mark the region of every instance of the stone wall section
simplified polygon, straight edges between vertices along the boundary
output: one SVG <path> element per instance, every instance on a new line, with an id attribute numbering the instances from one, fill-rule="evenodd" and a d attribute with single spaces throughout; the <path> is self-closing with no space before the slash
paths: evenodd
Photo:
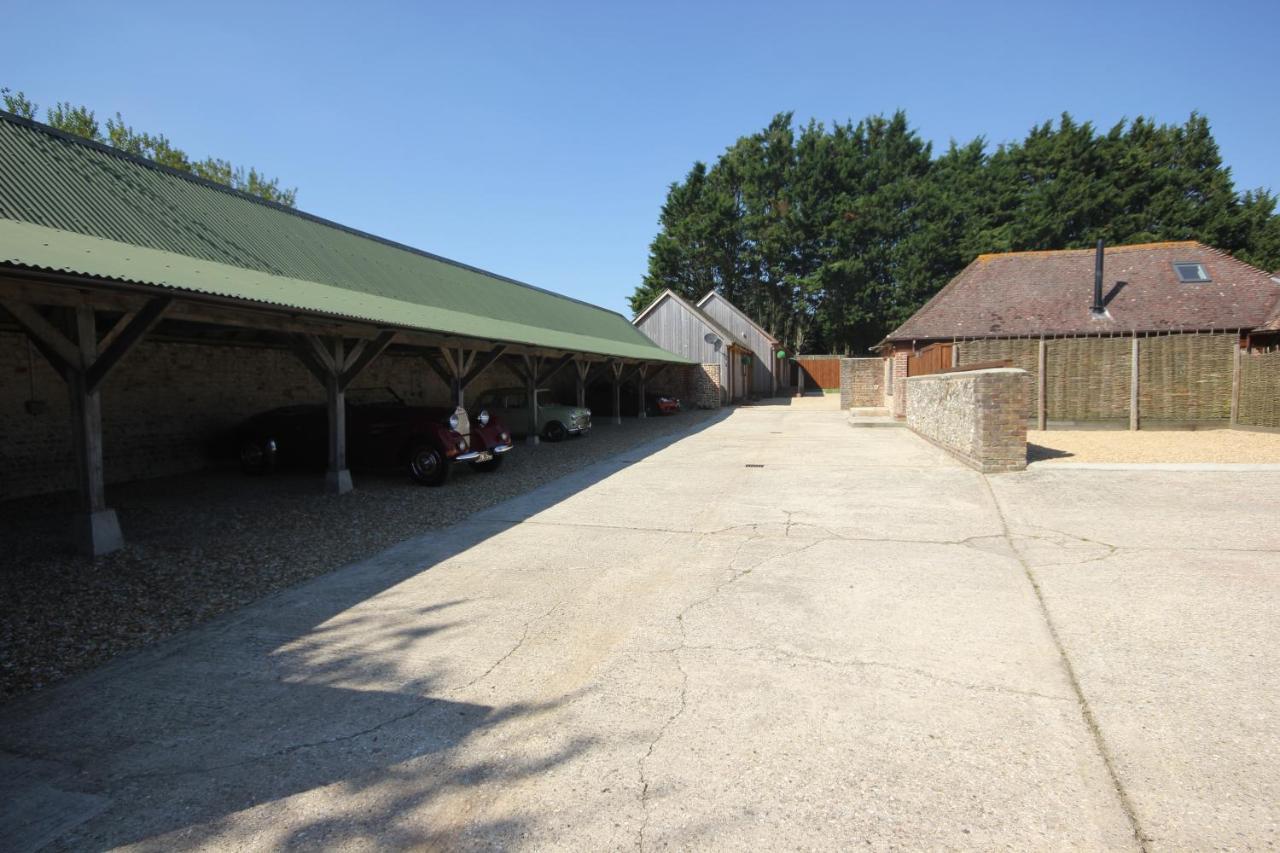
<path id="1" fill-rule="evenodd" d="M 1025 371 L 1015 367 L 955 373 L 944 373 L 909 378 L 906 399 L 906 418 L 908 427 L 931 442 L 945 449 L 970 466 L 985 473 L 1023 470 L 1026 466 L 1026 398 L 1031 390 L 1031 376 Z"/>
<path id="2" fill-rule="evenodd" d="M 884 405 L 884 396 L 883 381 L 884 377 L 883 358 L 843 358 L 840 362 L 840 409 L 871 407 L 880 407 Z"/>

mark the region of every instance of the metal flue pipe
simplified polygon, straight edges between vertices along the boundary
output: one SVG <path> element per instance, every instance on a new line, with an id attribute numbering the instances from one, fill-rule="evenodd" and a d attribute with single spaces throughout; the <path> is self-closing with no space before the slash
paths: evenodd
<path id="1" fill-rule="evenodd" d="M 1099 238 L 1097 242 L 1095 265 L 1093 300 L 1091 312 L 1096 315 L 1105 314 L 1105 307 L 1103 303 L 1104 246 L 1104 240 Z"/>

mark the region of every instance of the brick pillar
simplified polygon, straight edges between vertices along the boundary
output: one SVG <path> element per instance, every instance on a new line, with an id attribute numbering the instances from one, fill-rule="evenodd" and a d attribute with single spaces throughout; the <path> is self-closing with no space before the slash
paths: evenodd
<path id="1" fill-rule="evenodd" d="M 906 412 L 908 387 L 907 382 L 907 368 L 909 352 L 905 351 L 894 352 L 892 364 L 894 394 L 893 395 L 893 414 L 895 418 L 905 418 Z"/>

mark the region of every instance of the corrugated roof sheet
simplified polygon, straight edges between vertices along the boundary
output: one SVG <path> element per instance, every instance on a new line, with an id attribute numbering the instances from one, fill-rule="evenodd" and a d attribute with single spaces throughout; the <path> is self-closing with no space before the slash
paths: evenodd
<path id="1" fill-rule="evenodd" d="M 169 287 L 394 326 L 611 356 L 685 362 L 655 346 L 620 314 L 369 235 L 293 210 L 265 202 L 0 112 L 0 264 Z"/>
<path id="2" fill-rule="evenodd" d="M 978 257 L 885 340 L 941 340 L 968 337 L 1001 337 L 1223 329 L 1250 329 L 1260 326 L 1280 303 L 1280 284 L 1266 273 L 1220 251 L 1193 241 L 1107 247 L 1105 251 L 1104 280 L 1105 317 L 1092 316 L 1095 249 L 987 254 Z M 1208 271 L 1209 282 L 1180 282 L 1174 263 L 1199 262 Z"/>

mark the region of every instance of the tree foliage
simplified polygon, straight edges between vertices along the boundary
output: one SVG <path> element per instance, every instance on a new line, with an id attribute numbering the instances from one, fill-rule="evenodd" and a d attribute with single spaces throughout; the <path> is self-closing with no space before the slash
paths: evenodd
<path id="1" fill-rule="evenodd" d="M 1111 244 L 1196 239 L 1268 270 L 1280 268 L 1280 224 L 1275 195 L 1263 189 L 1237 193 L 1205 117 L 1193 113 L 1183 125 L 1159 125 L 1141 116 L 1101 132 L 1068 116 L 1033 127 L 1024 140 L 990 149 L 984 138 L 952 144 L 938 157 L 900 112 L 827 127 L 814 121 L 797 128 L 790 113 L 778 114 L 761 132 L 739 139 L 710 166 L 696 162 L 684 180 L 670 186 L 650 253 L 648 272 L 629 300 L 637 313 L 666 288 L 693 300 L 716 288 L 775 334 L 789 351 L 860 351 L 882 339 L 979 253 L 1091 246 L 1099 237 Z"/>
<path id="2" fill-rule="evenodd" d="M 46 110 L 45 123 L 66 133 L 89 139 L 184 172 L 290 207 L 295 206 L 297 189 L 281 187 L 278 179 L 269 177 L 250 167 L 237 166 L 226 160 L 211 157 L 195 161 L 183 150 L 173 145 L 167 137 L 138 131 L 126 123 L 119 112 L 105 121 L 105 133 L 94 112 L 87 107 L 66 102 L 60 102 Z M 39 107 L 22 92 L 0 87 L 0 94 L 5 110 L 24 118 L 36 120 Z"/>

